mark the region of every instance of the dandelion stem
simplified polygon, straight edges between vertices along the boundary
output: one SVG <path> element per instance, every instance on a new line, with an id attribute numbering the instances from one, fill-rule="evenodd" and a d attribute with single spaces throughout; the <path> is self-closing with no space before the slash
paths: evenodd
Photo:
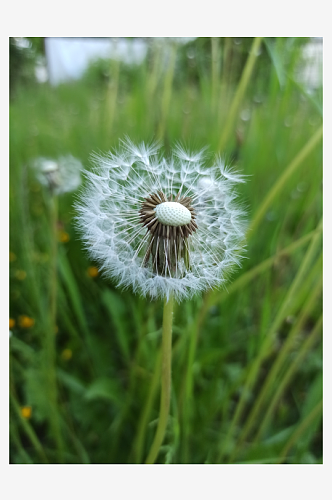
<path id="1" fill-rule="evenodd" d="M 174 297 L 171 295 L 168 300 L 165 299 L 163 314 L 162 343 L 162 368 L 161 391 L 160 411 L 158 425 L 154 440 L 145 463 L 148 464 L 153 464 L 157 457 L 164 438 L 169 414 L 171 389 L 171 366 L 172 344 L 172 329 L 173 311 Z"/>
<path id="2" fill-rule="evenodd" d="M 59 461 L 62 462 L 63 448 L 63 443 L 61 433 L 59 418 L 59 412 L 57 400 L 56 362 L 56 347 L 55 343 L 56 325 L 56 313 L 57 307 L 56 303 L 57 285 L 57 229 L 58 207 L 58 200 L 56 194 L 51 197 L 51 223 L 52 231 L 51 254 L 50 287 L 50 308 L 49 323 L 45 333 L 45 372 L 48 389 L 49 407 L 49 417 L 52 430 L 59 454 Z"/>

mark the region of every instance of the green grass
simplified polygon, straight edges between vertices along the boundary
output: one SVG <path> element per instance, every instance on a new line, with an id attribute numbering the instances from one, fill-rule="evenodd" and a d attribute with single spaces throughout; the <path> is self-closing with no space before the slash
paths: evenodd
<path id="1" fill-rule="evenodd" d="M 239 197 L 248 208 L 250 224 L 247 236 L 247 257 L 224 290 L 214 291 L 175 306 L 173 341 L 171 416 L 157 463 L 322 463 L 322 140 L 322 89 L 308 92 L 295 80 L 296 68 L 300 61 L 301 39 L 256 40 L 245 40 L 238 46 L 234 40 L 197 40 L 188 48 L 171 47 L 170 66 L 164 67 L 161 48 L 152 45 L 148 60 L 133 69 L 113 62 L 100 78 L 99 66 L 93 67 L 82 81 L 51 87 L 47 84 L 18 86 L 10 105 L 10 316 L 15 322 L 10 340 L 11 440 L 11 463 L 144 463 L 156 431 L 159 406 L 162 303 L 145 300 L 99 277 L 89 277 L 88 268 L 96 264 L 89 261 L 73 223 L 75 192 L 59 197 L 58 228 L 69 234 L 69 241 L 58 244 L 56 256 L 56 334 L 52 334 L 53 239 L 51 195 L 38 184 L 27 164 L 37 156 L 57 157 L 69 153 L 81 160 L 85 168 L 90 168 L 89 156 L 92 151 L 109 151 L 127 134 L 134 142 L 161 138 L 167 153 L 176 140 L 198 149 L 207 145 L 211 154 L 224 153 L 249 179 L 239 190 Z M 260 45 L 261 53 L 248 59 L 252 42 Z M 22 327 L 22 314 L 35 320 L 29 328 Z M 31 406 L 31 418 L 22 417 L 21 407 Z M 56 401 L 54 396 L 53 371 L 56 377 Z M 56 351 L 52 362 L 52 344 Z"/>

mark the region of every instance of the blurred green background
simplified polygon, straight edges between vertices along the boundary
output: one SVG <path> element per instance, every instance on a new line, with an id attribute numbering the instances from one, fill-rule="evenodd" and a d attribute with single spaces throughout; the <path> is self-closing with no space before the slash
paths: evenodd
<path id="1" fill-rule="evenodd" d="M 175 39 L 145 39 L 147 53 L 141 62 L 129 64 L 120 59 L 99 59 L 90 64 L 80 79 L 53 85 L 44 78 L 36 78 L 36 67 L 46 69 L 45 40 L 41 38 L 9 39 L 10 52 L 10 463 L 144 463 L 155 432 L 159 407 L 160 352 L 162 303 L 145 300 L 104 280 L 84 250 L 73 221 L 75 192 L 56 197 L 37 181 L 29 165 L 37 157 L 56 159 L 68 153 L 79 159 L 87 170 L 91 152 L 107 152 L 127 135 L 135 142 L 161 139 L 166 156 L 177 140 L 196 150 L 207 145 L 211 155 L 222 152 L 249 180 L 239 188 L 239 198 L 248 208 L 247 257 L 226 288 L 176 305 L 174 318 L 171 416 L 157 463 L 322 463 L 322 90 L 319 51 L 321 40 L 305 38 L 197 38 L 186 41 Z"/>

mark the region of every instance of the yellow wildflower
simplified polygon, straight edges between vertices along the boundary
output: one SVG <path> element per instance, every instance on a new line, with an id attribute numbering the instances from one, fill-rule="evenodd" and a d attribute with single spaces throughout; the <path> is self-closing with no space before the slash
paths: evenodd
<path id="1" fill-rule="evenodd" d="M 58 235 L 58 238 L 61 243 L 65 243 L 69 241 L 70 239 L 70 237 L 68 233 L 62 230 L 61 230 Z"/>
<path id="2" fill-rule="evenodd" d="M 26 277 L 27 273 L 23 270 L 17 270 L 15 274 L 15 277 L 19 280 L 24 280 Z"/>
<path id="3" fill-rule="evenodd" d="M 25 406 L 21 408 L 21 414 L 23 418 L 28 419 L 31 417 L 32 412 L 32 408 L 29 406 Z"/>
<path id="4" fill-rule="evenodd" d="M 10 251 L 9 254 L 9 261 L 12 262 L 16 260 L 16 256 L 15 253 L 14 253 Z"/>
<path id="5" fill-rule="evenodd" d="M 23 328 L 29 328 L 33 326 L 35 322 L 34 319 L 29 317 L 25 315 L 20 315 L 18 321 L 20 327 Z"/>
<path id="6" fill-rule="evenodd" d="M 87 272 L 90 277 L 94 278 L 98 276 L 99 272 L 98 268 L 94 266 L 92 266 L 88 268 Z"/>
<path id="7" fill-rule="evenodd" d="M 68 360 L 72 358 L 72 350 L 68 348 L 67 348 L 62 351 L 61 356 L 63 359 L 67 361 Z"/>

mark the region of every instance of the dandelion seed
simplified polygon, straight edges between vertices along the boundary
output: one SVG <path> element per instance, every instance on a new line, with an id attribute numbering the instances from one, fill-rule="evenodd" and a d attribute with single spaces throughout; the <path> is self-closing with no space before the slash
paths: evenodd
<path id="1" fill-rule="evenodd" d="M 204 167 L 205 150 L 193 153 L 177 145 L 170 159 L 160 158 L 156 144 L 146 145 L 142 143 L 136 147 L 128 138 L 114 153 L 110 152 L 105 156 L 93 155 L 94 170 L 86 173 L 87 184 L 80 194 L 76 206 L 78 213 L 76 220 L 86 246 L 94 260 L 100 263 L 100 271 L 117 281 L 119 287 L 130 287 L 136 292 L 151 298 L 168 298 L 172 295 L 179 301 L 209 289 L 223 285 L 232 266 L 240 264 L 243 241 L 246 226 L 244 220 L 245 213 L 238 205 L 234 188 L 235 183 L 244 182 L 244 178 L 225 166 L 219 158 L 211 168 Z"/>

